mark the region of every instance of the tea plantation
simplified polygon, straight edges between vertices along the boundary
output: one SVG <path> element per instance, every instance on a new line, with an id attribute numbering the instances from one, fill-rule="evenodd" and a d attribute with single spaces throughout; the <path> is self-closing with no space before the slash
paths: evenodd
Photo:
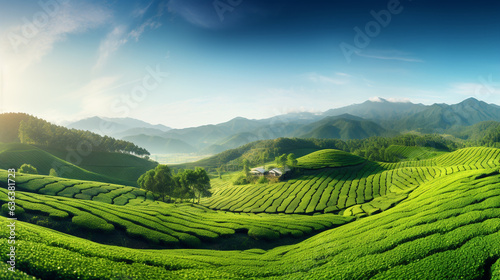
<path id="1" fill-rule="evenodd" d="M 392 163 L 364 162 L 360 158 L 340 151 L 330 150 L 319 151 L 303 157 L 299 159 L 299 165 L 305 170 L 303 175 L 297 178 L 276 184 L 229 186 L 218 188 L 212 197 L 204 201 L 203 205 L 215 209 L 239 212 L 303 214 L 337 212 L 346 208 L 374 200 L 371 204 L 364 206 L 371 209 L 368 213 L 386 209 L 388 205 L 379 199 L 373 199 L 382 196 L 407 193 L 423 183 L 436 178 L 465 170 L 500 167 L 500 149 L 488 148 L 468 148 L 427 160 Z M 324 158 L 334 158 L 343 154 L 347 155 L 343 161 L 333 161 L 328 165 L 322 162 Z M 318 164 L 310 164 L 312 158 L 320 159 Z"/>
<path id="2" fill-rule="evenodd" d="M 424 160 L 393 163 L 370 162 L 350 154 L 331 150 L 321 151 L 299 158 L 302 174 L 290 180 L 273 184 L 254 184 L 239 186 L 219 182 L 215 184 L 213 197 L 202 200 L 201 204 L 171 204 L 155 201 L 149 193 L 135 188 L 98 182 L 72 180 L 45 176 L 24 175 L 16 177 L 18 189 L 16 196 L 20 220 L 16 228 L 16 274 L 7 274 L 6 266 L 1 267 L 0 278 L 19 279 L 168 279 L 500 279 L 500 149 L 480 147 L 463 149 Z M 284 240 L 297 240 L 262 249 L 211 250 L 195 248 L 217 248 L 216 244 L 242 237 L 270 244 Z M 127 248 L 102 240 L 103 236 L 116 237 L 119 232 L 131 240 L 175 249 L 152 250 Z M 65 233 L 61 227 L 54 230 L 47 224 L 36 222 L 46 220 L 98 236 L 95 242 Z M 7 218 L 1 217 L 0 250 L 2 264 L 7 261 L 8 246 Z M 0 201 L 6 205 L 5 171 L 1 173 Z"/>

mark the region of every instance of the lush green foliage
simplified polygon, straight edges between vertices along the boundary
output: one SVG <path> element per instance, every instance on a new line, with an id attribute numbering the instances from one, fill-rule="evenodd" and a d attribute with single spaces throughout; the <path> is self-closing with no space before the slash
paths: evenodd
<path id="1" fill-rule="evenodd" d="M 385 210 L 398 201 L 404 199 L 407 193 L 424 183 L 439 177 L 466 170 L 500 167 L 500 149 L 480 147 L 462 149 L 451 153 L 447 153 L 432 159 L 394 163 L 385 163 L 367 162 L 362 165 L 363 159 L 347 153 L 335 150 L 325 150 L 316 152 L 299 159 L 299 166 L 311 168 L 322 168 L 317 170 L 306 170 L 299 177 L 277 184 L 269 184 L 237 186 L 226 185 L 215 189 L 212 197 L 204 200 L 202 204 L 213 209 L 241 212 L 290 213 L 342 212 L 347 209 L 346 213 L 350 215 L 363 215 L 375 213 Z M 368 203 L 363 207 L 358 205 Z M 349 208 L 357 205 L 353 210 Z"/>
<path id="2" fill-rule="evenodd" d="M 299 158 L 297 165 L 299 168 L 312 169 L 317 169 L 331 167 L 339 167 L 355 165 L 363 163 L 365 161 L 363 158 L 353 155 L 349 153 L 337 150 L 331 149 L 324 149 Z"/>
<path id="3" fill-rule="evenodd" d="M 179 189 L 178 193 L 182 196 L 187 197 L 198 198 L 198 204 L 202 196 L 207 197 L 211 196 L 210 187 L 211 189 L 210 180 L 208 175 L 204 169 L 198 167 L 193 170 L 189 169 L 180 171 L 176 174 L 176 182 L 178 182 Z"/>
<path id="4" fill-rule="evenodd" d="M 49 176 L 56 177 L 58 177 L 58 175 L 57 171 L 53 168 L 51 168 L 49 172 Z"/>
<path id="5" fill-rule="evenodd" d="M 132 155 L 121 153 L 114 153 L 99 151 L 93 151 L 80 157 L 74 158 L 71 156 L 78 155 L 78 151 L 70 150 L 64 150 L 41 147 L 47 152 L 59 158 L 69 160 L 78 160 L 78 166 L 88 171 L 104 175 L 104 176 L 121 179 L 122 180 L 115 183 L 124 184 L 125 180 L 129 185 L 136 185 L 137 179 L 148 170 L 155 168 L 158 163 L 150 160 Z"/>
<path id="6" fill-rule="evenodd" d="M 131 185 L 135 185 L 138 177 L 134 178 L 132 182 L 115 177 L 86 170 L 69 162 L 55 156 L 39 148 L 30 145 L 18 143 L 11 143 L 7 144 L 0 144 L 0 169 L 19 168 L 23 163 L 28 163 L 35 167 L 40 174 L 48 175 L 53 168 L 59 177 L 69 178 L 73 179 L 90 180 L 105 182 Z M 123 166 L 122 168 L 126 169 L 133 173 L 139 170 L 143 171 L 143 167 L 139 169 L 138 164 L 135 166 Z M 103 160 L 99 163 L 104 170 L 108 166 L 115 163 Z M 68 152 L 62 152 L 61 158 L 65 158 Z M 129 164 L 122 156 L 122 164 Z M 142 164 L 148 162 L 142 159 Z M 108 157 L 113 157 L 108 152 Z M 123 156 L 138 157 L 127 155 L 121 155 Z"/>
<path id="7" fill-rule="evenodd" d="M 66 235 L 31 224 L 19 222 L 18 255 L 18 268 L 30 275 L 47 279 L 65 278 L 95 279 L 105 279 L 131 277 L 138 279 L 240 279 L 259 278 L 282 279 L 483 279 L 499 275 L 500 244 L 500 175 L 485 176 L 491 171 L 471 170 L 440 177 L 420 185 L 402 202 L 387 211 L 326 231 L 295 245 L 284 246 L 269 250 L 225 251 L 201 250 L 137 250 L 98 244 Z M 6 260 L 7 232 L 1 231 L 0 250 L 2 261 Z M 275 233 L 265 232 L 271 239 Z M 6 219 L 0 218 L 6 224 Z M 250 232 L 260 232 L 256 229 Z"/>
<path id="8" fill-rule="evenodd" d="M 264 153 L 273 159 L 278 156 L 284 154 L 293 153 L 298 157 L 305 155 L 318 150 L 327 149 L 335 149 L 349 152 L 373 161 L 379 161 L 392 162 L 404 160 L 391 153 L 385 153 L 385 150 L 392 145 L 399 145 L 415 147 L 425 147 L 437 151 L 451 151 L 465 147 L 465 144 L 450 140 L 439 135 L 426 135 L 404 134 L 392 138 L 378 137 L 372 137 L 365 139 L 344 141 L 337 139 L 318 139 L 280 138 L 272 140 L 261 140 L 250 143 L 237 148 L 228 150 L 214 156 L 193 163 L 189 163 L 176 166 L 174 168 L 193 168 L 197 166 L 203 167 L 208 170 L 214 170 L 222 166 L 227 170 L 235 171 L 239 169 L 245 159 L 253 166 L 258 165 L 262 162 L 262 154 Z"/>
<path id="9" fill-rule="evenodd" d="M 73 149 L 85 149 L 85 151 L 96 151 L 119 152 L 132 153 L 138 155 L 149 155 L 148 151 L 135 145 L 133 143 L 122 140 L 118 140 L 107 136 L 103 136 L 87 131 L 66 128 L 52 124 L 42 119 L 31 116 L 20 121 L 18 129 L 20 143 L 34 144 L 43 146 L 60 148 L 61 147 L 69 147 Z"/>
<path id="10" fill-rule="evenodd" d="M 427 147 L 411 146 L 395 145 L 391 145 L 385 149 L 385 154 L 389 157 L 396 159 L 392 161 L 402 161 L 426 159 L 435 157 L 446 152 L 443 151 Z"/>
<path id="11" fill-rule="evenodd" d="M 311 216 L 290 215 L 286 216 L 266 214 L 262 215 L 249 214 L 222 213 L 202 207 L 189 204 L 169 204 L 140 199 L 124 189 L 118 188 L 108 193 L 114 197 L 114 204 L 102 203 L 96 199 L 88 200 L 59 196 L 47 196 L 34 193 L 16 192 L 16 204 L 26 210 L 29 214 L 45 216 L 49 216 L 59 221 L 73 224 L 80 230 L 99 232 L 101 241 L 109 233 L 108 242 L 113 243 L 112 230 L 123 230 L 130 239 L 145 240 L 156 244 L 160 243 L 165 246 L 174 247 L 182 246 L 193 247 L 199 246 L 201 241 L 215 241 L 220 237 L 225 237 L 246 231 L 251 238 L 271 240 L 289 236 L 302 236 L 309 233 L 334 227 L 349 222 L 351 218 L 330 214 Z M 0 191 L 0 202 L 8 202 L 7 192 L 3 187 Z M 116 202 L 118 198 L 128 196 L 129 200 L 125 207 Z M 56 228 L 63 231 L 65 228 Z"/>
<path id="12" fill-rule="evenodd" d="M 210 187 L 210 178 L 204 169 L 200 168 L 183 170 L 179 170 L 175 176 L 172 174 L 169 167 L 165 165 L 159 165 L 154 169 L 150 170 L 142 175 L 138 180 L 138 185 L 144 189 L 155 193 L 159 193 L 164 201 L 165 196 L 181 198 L 198 198 L 198 203 L 203 195 L 203 197 L 211 196 Z"/>
<path id="13" fill-rule="evenodd" d="M 74 180 L 55 177 L 17 173 L 15 178 L 17 190 L 22 191 L 54 196 L 59 196 L 87 200 L 95 200 L 112 204 L 124 205 L 130 202 L 141 201 L 145 201 L 149 202 L 153 201 L 152 194 L 140 189 L 134 187 L 118 185 L 92 181 L 88 181 Z M 8 182 L 7 176 L 8 172 L 0 169 L 0 187 L 7 188 Z"/>
<path id="14" fill-rule="evenodd" d="M 0 126 L 2 130 L 2 133 L 0 133 L 0 142 L 8 143 L 13 142 L 19 142 L 18 134 L 19 126 L 22 121 L 27 121 L 31 116 L 27 114 L 21 113 L 2 113 L 0 116 Z"/>
<path id="15" fill-rule="evenodd" d="M 30 164 L 26 164 L 26 163 L 21 165 L 18 171 L 22 173 L 29 174 L 38 174 L 38 172 L 36 168 Z"/>

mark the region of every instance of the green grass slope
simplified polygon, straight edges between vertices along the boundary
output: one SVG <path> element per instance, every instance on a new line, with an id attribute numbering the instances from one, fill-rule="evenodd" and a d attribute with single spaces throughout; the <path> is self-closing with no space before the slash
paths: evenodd
<path id="1" fill-rule="evenodd" d="M 135 185 L 138 178 L 147 171 L 156 167 L 157 163 L 152 161 L 129 154 L 92 151 L 87 155 L 79 157 L 80 161 L 77 165 L 84 169 L 110 177 L 114 178 L 118 178 L 124 181 L 121 184 Z M 68 158 L 68 151 L 59 150 L 44 148 L 45 151 L 59 158 L 64 159 Z"/>
<path id="2" fill-rule="evenodd" d="M 0 169 L 8 169 L 13 168 L 17 169 L 24 163 L 30 164 L 37 168 L 39 174 L 48 175 L 51 168 L 53 168 L 58 171 L 58 176 L 66 178 L 96 181 L 123 184 L 136 185 L 135 181 L 124 180 L 118 177 L 107 176 L 96 172 L 89 171 L 77 166 L 36 147 L 30 145 L 17 143 L 0 144 Z"/>
<path id="3" fill-rule="evenodd" d="M 302 157 L 298 158 L 298 162 L 297 167 L 301 168 L 310 169 L 317 169 L 331 167 L 339 167 L 356 165 L 364 162 L 366 160 L 362 158 L 343 151 L 332 149 L 324 149 L 309 154 Z"/>
<path id="4" fill-rule="evenodd" d="M 284 246 L 269 250 L 224 251 L 202 250 L 137 250 L 98 244 L 31 224 L 18 222 L 17 257 L 16 268 L 32 276 L 47 279 L 122 279 L 128 277 L 134 279 L 393 279 L 499 279 L 500 273 L 500 176 L 496 170 L 469 170 L 434 179 L 420 185 L 402 202 L 387 211 L 326 231 L 295 245 Z M 0 257 L 4 264 L 8 257 L 7 231 L 0 231 Z M 0 218 L 2 228 L 6 228 L 7 219 Z"/>

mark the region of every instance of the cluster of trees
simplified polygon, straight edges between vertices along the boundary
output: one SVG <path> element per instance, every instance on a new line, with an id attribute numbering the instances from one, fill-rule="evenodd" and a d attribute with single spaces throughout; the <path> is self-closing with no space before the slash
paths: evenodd
<path id="1" fill-rule="evenodd" d="M 19 126 L 21 121 L 27 120 L 33 116 L 23 113 L 4 113 L 0 115 L 0 127 L 1 131 L 0 136 L 0 142 L 6 142 L 4 143 L 15 142 L 19 142 L 18 136 L 18 132 Z"/>
<path id="2" fill-rule="evenodd" d="M 298 162 L 294 153 L 289 153 L 291 154 L 283 154 L 277 157 L 275 157 L 275 162 L 278 168 L 280 168 L 283 172 L 285 171 L 285 167 L 287 166 L 291 168 L 295 168 Z"/>
<path id="3" fill-rule="evenodd" d="M 58 148 L 83 149 L 91 149 L 95 151 L 115 152 L 135 154 L 141 156 L 151 155 L 146 149 L 139 147 L 132 143 L 127 141 L 115 139 L 111 137 L 98 135 L 89 131 L 70 129 L 52 124 L 42 119 L 30 116 L 29 118 L 20 121 L 18 131 L 18 138 L 21 143 L 31 144 L 49 147 Z"/>
<path id="4" fill-rule="evenodd" d="M 386 150 L 390 145 L 398 145 L 418 147 L 423 147 L 434 148 L 438 150 L 451 151 L 463 147 L 463 145 L 454 141 L 445 138 L 436 134 L 416 135 L 410 134 L 406 134 L 390 138 L 380 137 L 375 137 L 359 140 L 352 140 L 346 141 L 348 148 L 346 151 L 373 161 L 396 162 L 401 160 L 398 155 Z"/>
<path id="5" fill-rule="evenodd" d="M 406 134 L 394 137 L 372 137 L 364 139 L 360 139 L 343 141 L 338 139 L 320 139 L 280 138 L 272 140 L 262 140 L 245 145 L 239 148 L 224 152 L 218 160 L 220 166 L 224 165 L 226 170 L 235 170 L 243 165 L 242 161 L 246 159 L 252 166 L 266 161 L 270 158 L 282 158 L 275 164 L 282 165 L 278 162 L 284 162 L 283 154 L 287 154 L 299 149 L 337 149 L 352 153 L 374 161 L 396 162 L 401 160 L 398 156 L 385 150 L 391 145 L 397 145 L 427 147 L 435 148 L 439 150 L 452 151 L 465 146 L 463 143 L 457 142 L 436 134 L 417 135 L 413 134 Z M 235 158 L 223 164 L 223 158 L 227 158 Z M 216 159 L 212 158 L 205 161 L 209 164 Z M 287 165 L 293 166 L 291 163 Z"/>
<path id="6" fill-rule="evenodd" d="M 199 167 L 194 169 L 179 170 L 175 175 L 167 165 L 159 165 L 154 169 L 150 170 L 140 176 L 137 182 L 141 188 L 160 195 L 164 202 L 167 195 L 170 201 L 171 198 L 191 199 L 192 197 L 194 203 L 196 197 L 199 204 L 201 197 L 207 197 L 211 196 L 210 187 L 210 178 L 204 169 Z"/>
<path id="7" fill-rule="evenodd" d="M 38 174 L 38 172 L 37 168 L 36 168 L 30 164 L 22 164 L 18 170 L 20 173 L 31 174 Z"/>

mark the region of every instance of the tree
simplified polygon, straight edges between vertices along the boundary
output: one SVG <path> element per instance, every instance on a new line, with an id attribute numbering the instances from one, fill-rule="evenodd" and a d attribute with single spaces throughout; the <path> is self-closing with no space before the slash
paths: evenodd
<path id="1" fill-rule="evenodd" d="M 150 170 L 140 176 L 137 182 L 139 186 L 143 189 L 150 191 L 154 193 L 159 193 L 161 196 L 163 201 L 165 201 L 165 196 L 167 195 L 171 196 L 175 188 L 175 182 L 173 179 L 170 169 L 165 165 L 159 165 L 154 169 Z"/>
<path id="2" fill-rule="evenodd" d="M 51 168 L 49 172 L 49 176 L 58 177 L 58 175 L 55 169 L 53 168 Z"/>
<path id="3" fill-rule="evenodd" d="M 197 167 L 195 170 L 195 174 L 196 178 L 195 183 L 195 192 L 198 196 L 198 205 L 202 196 L 207 197 L 211 196 L 210 188 L 211 188 L 209 177 L 204 168 Z"/>
<path id="4" fill-rule="evenodd" d="M 29 174 L 38 174 L 38 172 L 36 168 L 30 164 L 24 164 L 20 166 L 19 171 L 19 172 Z"/>
<path id="5" fill-rule="evenodd" d="M 277 164 L 278 168 L 281 168 L 283 173 L 284 173 L 285 167 L 287 162 L 287 158 L 286 154 L 282 154 L 282 155 L 275 158 L 276 166 Z"/>
<path id="6" fill-rule="evenodd" d="M 210 187 L 210 180 L 208 175 L 203 168 L 198 167 L 194 170 L 185 170 L 177 174 L 180 185 L 189 193 L 187 193 L 193 200 L 193 204 L 196 197 L 198 198 L 198 204 L 200 201 L 202 196 L 211 196 L 211 192 L 209 191 Z"/>
<path id="7" fill-rule="evenodd" d="M 216 169 L 216 170 L 218 174 L 219 179 L 222 179 L 223 166 L 221 165 L 217 168 Z"/>
<path id="8" fill-rule="evenodd" d="M 162 196 L 164 202 L 165 195 L 167 195 L 167 193 L 170 197 L 175 187 L 171 172 L 167 165 L 163 165 L 159 164 L 155 169 L 155 171 L 154 180 L 157 185 L 158 192 L 163 195 Z"/>
<path id="9" fill-rule="evenodd" d="M 250 173 L 250 170 L 249 163 L 248 159 L 243 159 L 243 172 L 244 172 L 246 177 L 249 177 Z"/>
<path id="10" fill-rule="evenodd" d="M 297 165 L 298 161 L 293 153 L 290 153 L 287 157 L 287 164 L 291 167 L 295 167 Z"/>
<path id="11" fill-rule="evenodd" d="M 268 157 L 269 157 L 269 153 L 266 151 L 264 151 L 261 155 L 261 159 L 263 166 L 264 170 L 265 168 L 265 163 Z"/>
<path id="12" fill-rule="evenodd" d="M 195 198 L 194 187 L 196 176 L 194 170 L 189 169 L 179 172 L 177 175 L 179 179 L 179 182 L 184 191 L 183 195 L 188 197 L 189 198 L 193 198 L 193 204 Z"/>

